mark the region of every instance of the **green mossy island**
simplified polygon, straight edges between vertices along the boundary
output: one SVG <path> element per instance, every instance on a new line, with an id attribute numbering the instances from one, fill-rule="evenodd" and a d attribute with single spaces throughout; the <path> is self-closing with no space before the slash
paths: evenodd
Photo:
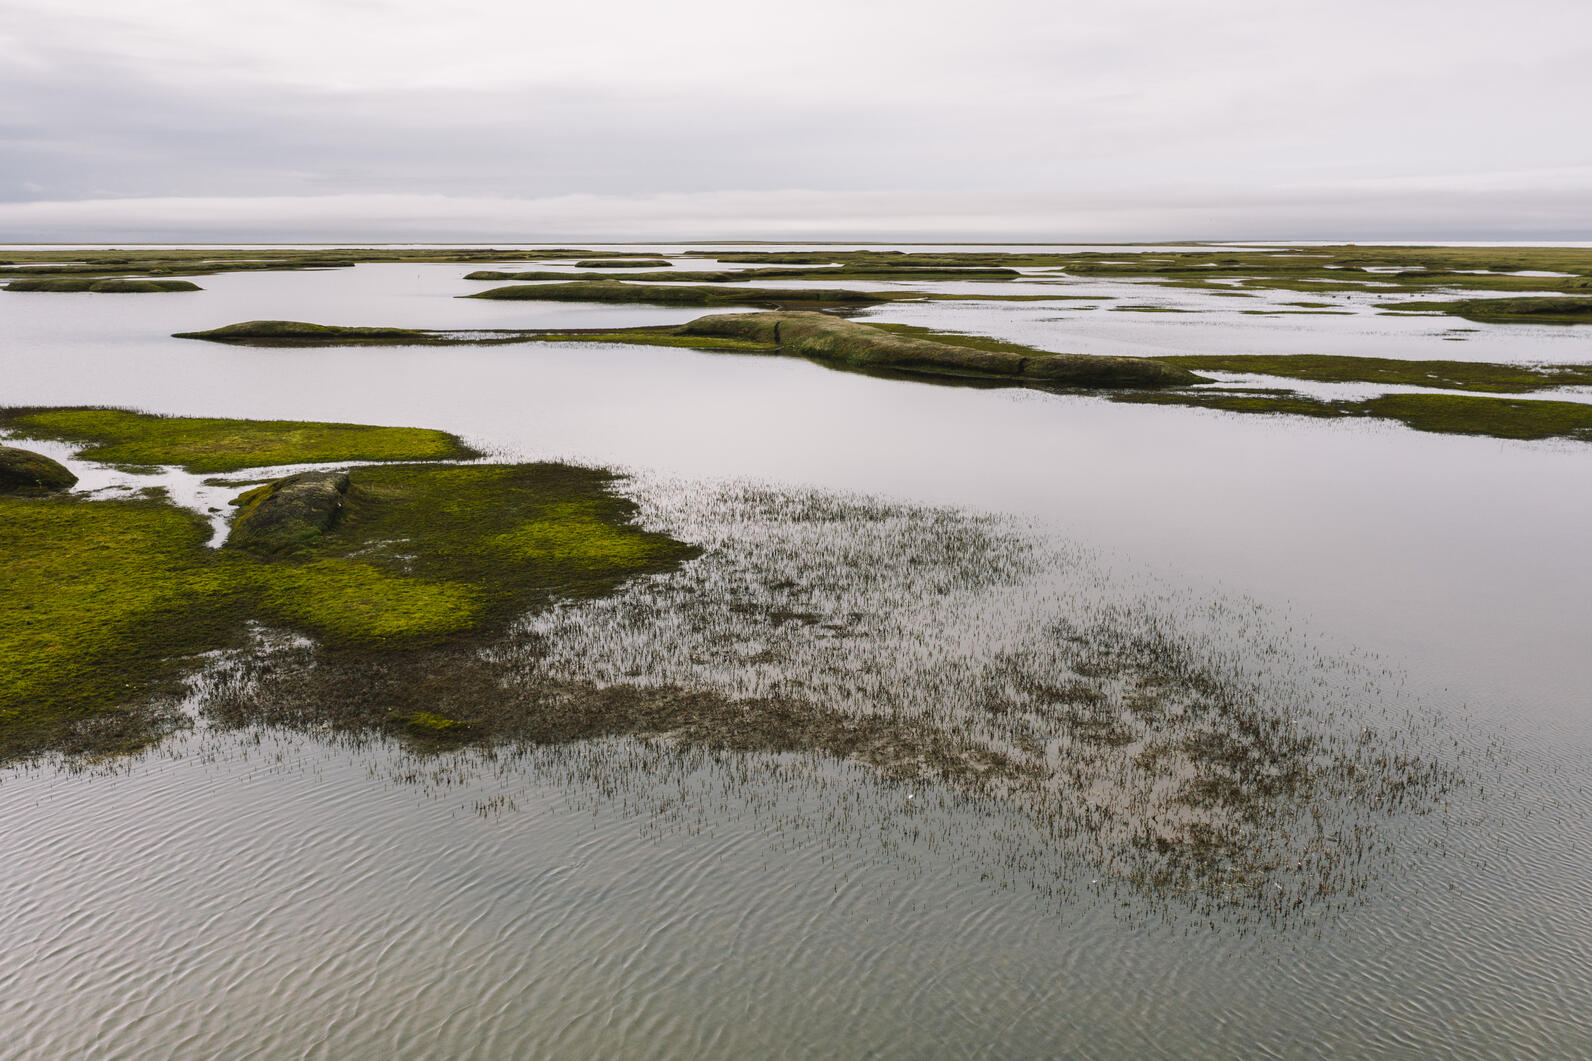
<path id="1" fill-rule="evenodd" d="M 1381 303 L 1378 308 L 1388 311 L 1439 313 L 1481 322 L 1506 323 L 1592 324 L 1592 298 L 1560 298 L 1543 296 L 1528 298 L 1491 298 L 1450 301 L 1421 301 L 1397 303 Z"/>
<path id="2" fill-rule="evenodd" d="M 396 460 L 412 461 L 469 459 L 480 455 L 446 432 L 425 429 L 294 421 L 261 421 L 157 416 L 112 409 L 82 408 L 18 408 L 0 410 L 0 426 L 28 436 L 83 444 L 82 457 L 103 463 L 144 466 L 175 465 L 198 474 L 229 472 L 247 468 L 293 464 Z"/>
<path id="3" fill-rule="evenodd" d="M 575 263 L 577 268 L 586 269 L 620 269 L 669 268 L 673 266 L 669 261 L 658 259 L 602 259 L 600 260 L 583 260 Z"/>
<path id="4" fill-rule="evenodd" d="M 151 293 L 201 291 L 202 287 L 190 281 L 180 280 L 109 279 L 99 280 L 73 277 L 37 278 L 12 280 L 6 287 L 8 291 L 29 292 Z"/>
<path id="5" fill-rule="evenodd" d="M 347 345 L 361 343 L 400 344 L 423 344 L 437 342 L 436 333 L 424 330 L 378 327 L 320 325 L 302 322 L 274 320 L 256 320 L 203 331 L 173 333 L 173 337 L 235 344 L 266 346 Z"/>
<path id="6" fill-rule="evenodd" d="M 1161 358 L 1167 363 L 1198 370 L 1277 376 L 1318 382 L 1387 384 L 1504 393 L 1519 393 L 1563 386 L 1592 385 L 1592 365 L 1524 365 L 1442 360 L 1409 360 L 1333 355 L 1180 355 Z"/>
<path id="7" fill-rule="evenodd" d="M 1111 396 L 1114 401 L 1153 404 L 1181 405 L 1241 413 L 1283 414 L 1322 418 L 1377 418 L 1395 420 L 1415 430 L 1445 434 L 1471 435 L 1514 440 L 1563 439 L 1592 442 L 1592 404 L 1546 400 L 1420 393 L 1390 394 L 1359 401 L 1318 400 L 1289 391 L 1212 390 L 1138 394 L 1126 393 Z"/>
<path id="8" fill-rule="evenodd" d="M 0 493 L 23 492 L 41 493 L 68 489 L 78 482 L 77 476 L 54 459 L 29 450 L 0 445 Z"/>
<path id="9" fill-rule="evenodd" d="M 581 278 L 592 280 L 656 281 L 682 283 L 735 283 L 756 280 L 822 280 L 1001 281 L 1022 277 L 1017 269 L 989 267 L 941 268 L 828 266 L 797 268 L 752 268 L 736 270 L 680 271 L 669 273 L 618 275 L 593 274 Z M 468 273 L 464 279 L 484 281 L 568 281 L 571 274 L 552 271 L 529 271 L 515 272 L 484 270 Z"/>
<path id="10" fill-rule="evenodd" d="M 1157 387 L 1187 385 L 1204 379 L 1189 371 L 1149 359 L 1051 353 L 993 340 L 942 335 L 898 328 L 889 329 L 812 312 L 715 315 L 701 318 L 677 329 L 681 334 L 731 338 L 774 346 L 781 352 L 851 367 L 915 375 L 954 376 L 1032 385 Z"/>
<path id="11" fill-rule="evenodd" d="M 253 322 L 197 333 L 184 333 L 182 337 L 263 346 L 305 346 L 384 341 L 373 337 L 389 330 L 399 336 L 385 341 L 391 344 L 432 343 L 586 342 L 677 347 L 742 353 L 777 353 L 804 357 L 835 366 L 920 377 L 957 378 L 1024 386 L 1105 387 L 1183 386 L 1207 380 L 1186 369 L 1153 359 L 1055 353 L 983 337 L 942 333 L 904 325 L 855 322 L 820 312 L 778 311 L 761 313 L 709 315 L 677 327 L 502 332 L 411 332 L 403 330 L 333 328 L 294 322 Z"/>
<path id="12" fill-rule="evenodd" d="M 138 747 L 162 731 L 158 700 L 176 693 L 203 653 L 244 643 L 252 622 L 313 636 L 323 650 L 376 667 L 389 654 L 486 640 L 527 609 L 560 597 L 601 594 L 638 574 L 665 569 L 694 554 L 687 545 L 634 527 L 634 506 L 613 493 L 611 473 L 556 464 L 478 465 L 392 463 L 290 477 L 244 493 L 226 548 L 209 549 L 210 528 L 202 517 L 153 497 L 95 501 L 84 497 L 0 495 L 0 648 L 0 761 L 49 750 L 111 752 Z M 223 442 L 208 459 L 197 459 L 192 441 L 185 450 L 161 454 L 151 463 L 209 466 L 235 456 Z M 277 447 L 295 462 L 313 460 L 317 439 L 312 433 L 298 450 L 286 436 Z M 230 425 L 229 437 L 255 437 L 267 429 L 258 421 L 201 421 Z"/>
<path id="13" fill-rule="evenodd" d="M 716 305 L 760 305 L 781 307 L 794 304 L 801 305 L 865 306 L 891 300 L 893 294 L 835 289 L 808 289 L 722 288 L 699 286 L 668 286 L 600 280 L 583 280 L 565 283 L 519 285 L 497 288 L 461 297 L 500 300 L 527 300 L 707 306 Z"/>

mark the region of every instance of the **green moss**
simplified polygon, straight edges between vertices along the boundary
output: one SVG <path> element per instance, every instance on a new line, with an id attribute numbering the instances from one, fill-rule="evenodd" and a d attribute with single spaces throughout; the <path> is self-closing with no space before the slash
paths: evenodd
<path id="1" fill-rule="evenodd" d="M 1395 420 L 1417 430 L 1437 433 L 1475 435 L 1502 439 L 1539 440 L 1554 438 L 1592 441 L 1592 404 L 1465 395 L 1419 394 L 1392 394 L 1361 401 L 1320 401 L 1287 391 L 1204 391 L 1114 395 L 1112 399 L 1121 402 L 1182 405 L 1242 413 L 1287 414 L 1320 418 L 1363 417 Z"/>
<path id="2" fill-rule="evenodd" d="M 1592 298 L 1558 298 L 1545 296 L 1528 298 L 1495 298 L 1449 301 L 1427 301 L 1377 304 L 1379 309 L 1396 312 L 1441 313 L 1483 322 L 1514 323 L 1592 324 Z"/>
<path id="3" fill-rule="evenodd" d="M 604 331 L 589 331 L 575 330 L 527 335 L 526 342 L 586 342 L 657 346 L 725 351 L 768 352 L 778 349 L 773 345 L 747 340 L 725 337 L 680 335 L 674 329 L 660 328 L 639 328 Z"/>
<path id="4" fill-rule="evenodd" d="M 239 323 L 204 331 L 176 333 L 172 337 L 216 342 L 255 345 L 343 345 L 372 342 L 389 344 L 410 342 L 423 343 L 435 339 L 435 333 L 424 330 L 394 328 L 320 325 L 302 322 L 274 320 L 262 320 Z"/>
<path id="5" fill-rule="evenodd" d="M 1201 391 L 1152 393 L 1126 393 L 1112 396 L 1113 401 L 1141 404 L 1176 405 L 1243 413 L 1263 413 L 1297 415 L 1318 418 L 1332 418 L 1346 415 L 1345 404 L 1311 399 L 1290 391 L 1229 391 L 1206 389 Z"/>
<path id="6" fill-rule="evenodd" d="M 464 736 L 472 727 L 470 722 L 450 718 L 427 711 L 416 711 L 395 718 L 394 721 L 415 735 L 432 738 Z"/>
<path id="7" fill-rule="evenodd" d="M 1365 414 L 1394 419 L 1418 430 L 1441 433 L 1479 435 L 1497 438 L 1527 440 L 1562 438 L 1592 441 L 1592 405 L 1568 402 L 1425 394 L 1392 394 L 1371 399 L 1360 406 Z"/>
<path id="8" fill-rule="evenodd" d="M 25 292 L 157 293 L 166 292 L 187 292 L 203 290 L 197 284 L 182 280 L 110 279 L 98 279 L 63 277 L 49 278 L 17 279 L 7 285 L 6 290 Z"/>
<path id="9" fill-rule="evenodd" d="M 1512 393 L 1532 391 L 1555 386 L 1592 385 L 1592 365 L 1551 365 L 1533 366 L 1442 360 L 1423 361 L 1330 355 L 1180 355 L 1160 359 L 1189 369 L 1269 375 L 1331 383 L 1370 383 Z"/>
<path id="10" fill-rule="evenodd" d="M 1128 387 L 1182 385 L 1203 381 L 1192 372 L 1149 359 L 1053 353 L 987 339 L 965 336 L 927 337 L 927 333 L 883 328 L 814 312 L 779 312 L 752 314 L 720 314 L 700 318 L 676 329 L 680 335 L 720 336 L 776 345 L 782 352 L 855 369 L 905 375 L 952 377 L 1022 386 Z"/>
<path id="11" fill-rule="evenodd" d="M 264 566 L 257 574 L 260 591 L 258 603 L 264 617 L 340 644 L 379 644 L 397 639 L 407 642 L 433 639 L 474 629 L 480 621 L 483 593 L 471 585 L 395 574 L 374 565 L 345 559 L 315 559 L 289 565 Z"/>
<path id="12" fill-rule="evenodd" d="M 104 746 L 84 730 L 92 724 L 119 720 L 124 725 L 110 728 L 112 748 L 139 745 L 152 734 L 127 708 L 171 689 L 195 653 L 230 643 L 237 635 L 236 611 L 245 591 L 234 570 L 205 547 L 210 528 L 196 515 L 149 500 L 88 502 L 77 498 L 0 499 L 0 625 L 0 761 L 42 747 Z"/>
<path id="13" fill-rule="evenodd" d="M 132 724 L 150 698 L 173 690 L 201 653 L 240 642 L 250 620 L 315 636 L 324 649 L 379 665 L 387 653 L 470 644 L 494 635 L 523 611 L 561 596 L 602 594 L 630 577 L 667 568 L 694 554 L 687 545 L 633 526 L 634 506 L 612 493 L 609 473 L 560 465 L 419 465 L 361 467 L 352 474 L 344 518 L 287 552 L 239 547 L 208 549 L 209 526 L 195 515 L 157 501 L 93 501 L 82 498 L 0 498 L 0 657 L 0 760 L 52 748 L 116 749 L 149 739 L 155 728 Z"/>
<path id="14" fill-rule="evenodd" d="M 0 409 L 0 424 L 31 436 L 84 444 L 83 457 L 106 463 L 148 466 L 174 464 L 199 474 L 285 464 L 351 461 L 401 461 L 459 459 L 476 455 L 453 436 L 436 430 L 292 421 L 258 421 L 152 416 L 117 409 Z"/>
<path id="15" fill-rule="evenodd" d="M 584 274 L 579 279 L 583 281 L 613 280 L 634 282 L 655 281 L 677 283 L 742 283 L 755 280 L 831 280 L 982 281 L 1004 281 L 1019 278 L 1022 274 L 1015 269 L 978 267 L 930 269 L 922 268 L 856 267 L 845 266 L 817 268 L 757 268 L 734 270 L 690 271 L 626 274 Z M 542 281 L 570 281 L 571 273 L 552 271 L 506 271 L 484 270 L 466 274 L 466 280 L 533 282 Z"/>
<path id="16" fill-rule="evenodd" d="M 865 305 L 891 300 L 895 295 L 835 289 L 777 289 L 655 285 L 593 280 L 553 284 L 518 285 L 492 289 L 463 297 L 500 300 L 585 301 L 611 303 L 643 303 L 663 305 L 755 305 L 820 304 Z"/>
<path id="17" fill-rule="evenodd" d="M 604 259 L 600 260 L 583 260 L 575 263 L 577 268 L 588 269 L 615 269 L 672 268 L 672 263 L 668 261 L 659 259 Z"/>

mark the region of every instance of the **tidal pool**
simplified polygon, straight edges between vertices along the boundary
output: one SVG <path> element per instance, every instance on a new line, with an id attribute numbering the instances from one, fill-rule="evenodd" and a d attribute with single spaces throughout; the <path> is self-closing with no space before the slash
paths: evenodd
<path id="1" fill-rule="evenodd" d="M 196 725 L 132 761 L 16 766 L 3 772 L 0 1018 L 22 1056 L 151 1054 L 796 1056 L 1307 1055 L 1573 1056 L 1591 1050 L 1592 709 L 1592 570 L 1583 561 L 1592 445 L 1425 436 L 1393 425 L 1262 418 L 871 378 L 782 358 L 580 343 L 511 347 L 248 349 L 183 342 L 167 334 L 260 318 L 406 327 L 611 327 L 686 321 L 700 310 L 469 301 L 468 265 L 369 265 L 334 271 L 208 275 L 202 292 L 159 297 L 3 294 L 6 404 L 110 404 L 167 413 L 400 424 L 447 429 L 505 460 L 561 458 L 628 468 L 647 523 L 709 549 L 684 571 L 527 619 L 498 652 L 520 680 L 668 683 L 735 697 L 786 696 L 922 720 L 988 743 L 1019 739 L 1017 722 L 979 713 L 1012 681 L 1065 664 L 1069 633 L 1148 629 L 1269 689 L 1267 709 L 1331 735 L 1348 756 L 1359 734 L 1443 774 L 1398 806 L 1343 800 L 1319 839 L 1307 808 L 1263 849 L 1315 857 L 1361 829 L 1367 839 L 1337 893 L 1300 904 L 1281 863 L 1255 879 L 1290 903 L 1181 901 L 1136 888 L 1124 867 L 1132 836 L 1067 846 L 999 794 L 901 781 L 862 764 L 791 754 L 742 755 L 629 734 L 555 746 L 420 751 L 340 731 L 280 727 L 265 713 L 205 714 L 227 675 L 225 659 L 193 691 Z M 866 314 L 1085 352 L 1335 352 L 1385 356 L 1592 361 L 1592 330 L 1476 325 L 1478 339 L 1445 341 L 1452 318 L 1243 316 L 1209 292 L 1174 292 L 1209 312 L 1155 315 L 1004 302 L 893 303 Z M 1072 779 L 1090 801 L 1154 807 L 1158 791 L 1112 788 L 1125 772 L 1108 764 Z M 1076 291 L 1143 303 L 1155 289 L 1093 280 Z M 924 284 L 926 290 L 1028 291 L 1014 285 Z"/>

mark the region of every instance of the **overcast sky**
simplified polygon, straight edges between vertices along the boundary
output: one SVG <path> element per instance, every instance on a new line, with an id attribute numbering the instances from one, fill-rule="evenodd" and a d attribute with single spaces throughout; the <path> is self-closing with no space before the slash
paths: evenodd
<path id="1" fill-rule="evenodd" d="M 714 238 L 1065 239 L 1284 238 L 1592 238 L 1592 0 L 977 0 L 799 0 L 789 3 L 659 0 L 548 4 L 523 0 L 0 0 L 0 239 L 441 240 L 501 241 Z"/>

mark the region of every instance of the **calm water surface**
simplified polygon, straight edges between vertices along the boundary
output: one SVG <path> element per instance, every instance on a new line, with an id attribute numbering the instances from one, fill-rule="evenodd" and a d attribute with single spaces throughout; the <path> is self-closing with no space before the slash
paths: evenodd
<path id="1" fill-rule="evenodd" d="M 1592 447 L 1441 437 L 1378 424 L 1251 418 L 1024 391 L 967 389 L 872 379 L 795 360 L 589 344 L 480 348 L 249 350 L 168 339 L 168 333 L 261 318 L 418 327 L 594 327 L 682 322 L 698 310 L 457 300 L 470 265 L 373 265 L 325 272 L 204 276 L 201 294 L 159 296 L 0 294 L 0 399 L 9 404 L 112 404 L 168 413 L 340 420 L 441 427 L 512 459 L 564 458 L 629 468 L 643 480 L 816 489 L 1006 515 L 1133 584 L 1184 599 L 1251 600 L 1306 653 L 1355 653 L 1396 674 L 1401 697 L 1442 715 L 1458 742 L 1500 749 L 1454 812 L 1398 825 L 1403 867 L 1363 902 L 1312 928 L 1247 931 L 1198 919 L 1134 916 L 1080 877 L 1062 900 L 1042 901 L 933 843 L 979 819 L 947 797 L 907 819 L 898 793 L 850 767 L 797 775 L 707 761 L 629 774 L 616 790 L 571 775 L 552 754 L 510 762 L 426 762 L 385 744 L 350 746 L 292 733 L 194 731 L 133 762 L 86 771 L 40 766 L 1 773 L 0 1023 L 18 1056 L 1050 1056 L 1324 1055 L 1569 1056 L 1592 1054 L 1592 797 L 1592 567 L 1584 559 L 1592 511 Z M 1375 317 L 1352 295 L 1343 316 L 1245 316 L 1220 297 L 1096 283 L 1049 288 L 1031 289 L 1190 305 L 1202 314 L 1128 314 L 1071 303 L 895 303 L 867 314 L 1087 352 L 1314 352 L 1592 362 L 1592 330 L 1477 325 L 1455 342 L 1453 319 Z M 1026 285 L 932 285 L 947 290 L 1027 291 Z M 837 791 L 858 809 L 837 825 Z"/>

